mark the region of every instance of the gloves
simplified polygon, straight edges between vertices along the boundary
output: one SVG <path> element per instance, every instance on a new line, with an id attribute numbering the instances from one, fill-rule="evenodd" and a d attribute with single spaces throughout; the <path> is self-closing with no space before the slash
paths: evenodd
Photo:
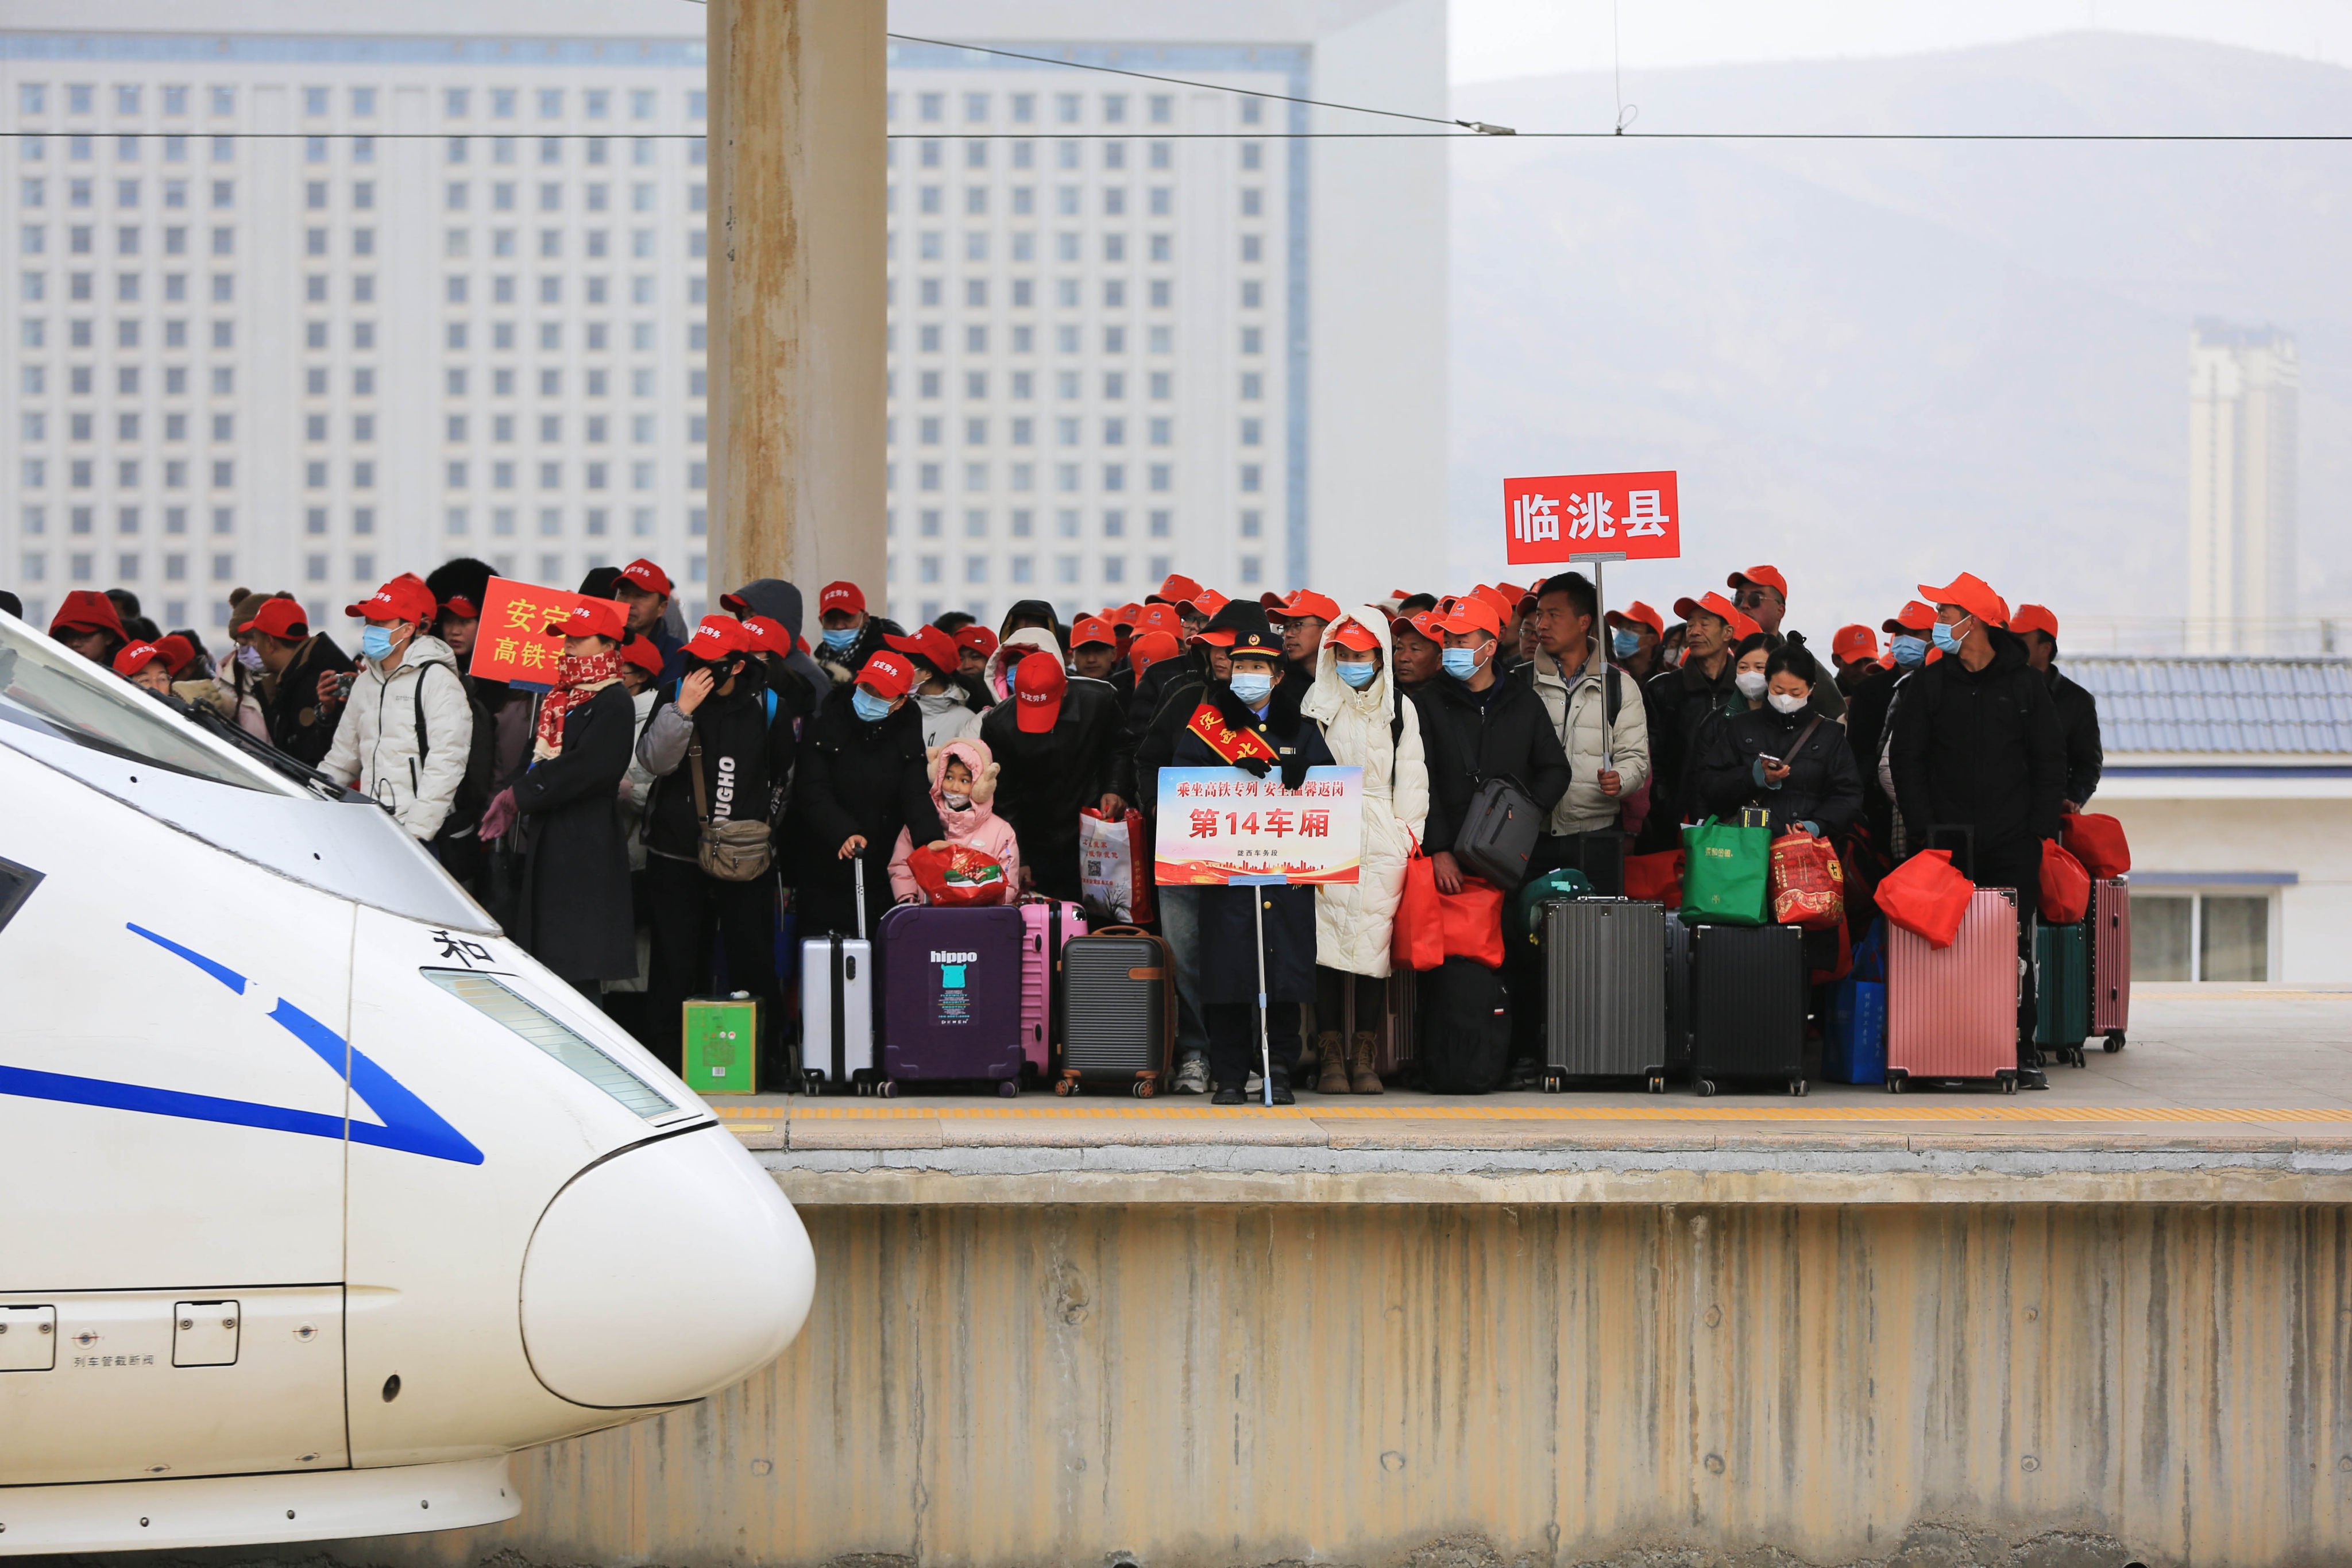
<path id="1" fill-rule="evenodd" d="M 1257 779 L 1264 780 L 1272 771 L 1271 764 L 1264 758 L 1249 756 L 1238 760 L 1235 764 Z"/>
<path id="2" fill-rule="evenodd" d="M 1303 752 L 1284 759 L 1281 767 L 1283 786 L 1286 790 L 1296 791 L 1303 784 L 1310 765 Z"/>
<path id="3" fill-rule="evenodd" d="M 1751 775 L 1756 787 L 1778 790 L 1782 787 L 1781 784 L 1769 781 L 1766 778 L 1763 760 L 1759 757 L 1751 762 Z"/>
<path id="4" fill-rule="evenodd" d="M 1807 833 L 1816 837 L 1824 837 L 1818 824 L 1811 820 L 1804 820 L 1800 822 L 1798 826 Z"/>
<path id="5" fill-rule="evenodd" d="M 478 837 L 485 841 L 504 837 L 514 826 L 519 814 L 512 790 L 509 788 L 499 793 L 485 809 L 478 830 Z"/>

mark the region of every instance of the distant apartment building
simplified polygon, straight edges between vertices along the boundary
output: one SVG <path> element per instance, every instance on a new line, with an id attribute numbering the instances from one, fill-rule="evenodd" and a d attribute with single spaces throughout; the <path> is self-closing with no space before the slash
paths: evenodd
<path id="1" fill-rule="evenodd" d="M 2244 329 L 2205 319 L 2193 327 L 2190 344 L 2189 561 L 2188 647 L 2192 652 L 2258 653 L 2285 650 L 2296 604 L 2296 492 L 2298 371 L 2294 340 L 2273 328 Z"/>
<path id="2" fill-rule="evenodd" d="M 707 604 L 707 188 L 703 44 L 671 11 L 428 4 L 297 34 L 251 31 L 249 8 L 200 2 L 105 6 L 99 32 L 47 5 L 1 38 L 1 225 L 16 263 L 0 312 L 10 363 L 0 393 L 0 577 L 39 619 L 73 586 L 131 586 L 159 621 L 217 631 L 233 586 L 291 589 L 322 619 L 392 572 L 471 552 L 524 579 L 567 585 L 590 568 L 648 554 L 668 566 L 691 613 Z M 1194 89 L 925 44 L 891 47 L 889 508 L 889 606 L 909 619 L 1041 596 L 1067 611 L 1137 596 L 1171 568 L 1240 591 L 1307 583 L 1364 595 L 1443 570 L 1444 161 L 1435 143 L 1307 141 L 1293 133 L 1363 123 L 1286 100 L 1324 96 L 1436 113 L 1444 102 L 1443 0 L 1358 0 L 1171 13 L 1139 3 L 931 8 L 912 31 L 1211 84 Z"/>

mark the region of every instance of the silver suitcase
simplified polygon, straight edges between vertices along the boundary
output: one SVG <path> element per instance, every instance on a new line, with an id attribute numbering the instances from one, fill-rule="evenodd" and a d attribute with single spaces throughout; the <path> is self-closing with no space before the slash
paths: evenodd
<path id="1" fill-rule="evenodd" d="M 873 1022 L 871 944 L 866 937 L 866 903 L 862 864 L 853 859 L 858 937 L 830 935 L 805 939 L 802 945 L 802 1074 L 809 1093 L 823 1093 L 826 1086 L 849 1086 L 863 1093 L 878 1082 Z"/>
<path id="2" fill-rule="evenodd" d="M 1664 909 L 1661 903 L 1602 898 L 1587 898 L 1544 903 L 1542 934 L 1546 1019 L 1546 1091 L 1556 1092 L 1571 1078 L 1647 1078 L 1653 1089 L 1661 1089 L 1667 1067 L 1664 969 L 1667 944 Z"/>

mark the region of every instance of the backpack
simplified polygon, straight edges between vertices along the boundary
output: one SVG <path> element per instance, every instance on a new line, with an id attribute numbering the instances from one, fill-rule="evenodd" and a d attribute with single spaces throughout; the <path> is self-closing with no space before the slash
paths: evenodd
<path id="1" fill-rule="evenodd" d="M 436 658 L 421 664 L 413 691 L 414 721 L 419 763 L 429 756 L 430 743 L 421 691 L 430 668 L 450 668 L 453 679 L 457 679 L 473 719 L 467 765 L 436 842 L 472 836 L 492 795 L 496 740 L 494 724 L 487 708 L 453 666 Z"/>

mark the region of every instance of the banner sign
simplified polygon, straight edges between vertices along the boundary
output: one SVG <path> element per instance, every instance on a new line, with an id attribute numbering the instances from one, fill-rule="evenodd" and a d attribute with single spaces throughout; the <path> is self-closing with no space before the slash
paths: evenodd
<path id="1" fill-rule="evenodd" d="M 1680 556 L 1680 520 L 1675 471 L 1507 479 L 1504 483 L 1507 559 L 1513 563 L 1549 563 L 1595 558 L 1606 560 L 1674 559 Z"/>
<path id="2" fill-rule="evenodd" d="M 1362 847 L 1360 767 L 1311 767 L 1297 792 L 1285 791 L 1278 771 L 1261 780 L 1238 768 L 1164 768 L 1159 773 L 1155 879 L 1159 885 L 1219 885 L 1240 881 L 1302 884 L 1358 882 Z"/>
<path id="3" fill-rule="evenodd" d="M 487 588 L 468 669 L 472 675 L 532 690 L 551 688 L 562 650 L 562 637 L 544 633 L 547 623 L 564 617 L 583 597 L 576 594 L 492 576 Z"/>

